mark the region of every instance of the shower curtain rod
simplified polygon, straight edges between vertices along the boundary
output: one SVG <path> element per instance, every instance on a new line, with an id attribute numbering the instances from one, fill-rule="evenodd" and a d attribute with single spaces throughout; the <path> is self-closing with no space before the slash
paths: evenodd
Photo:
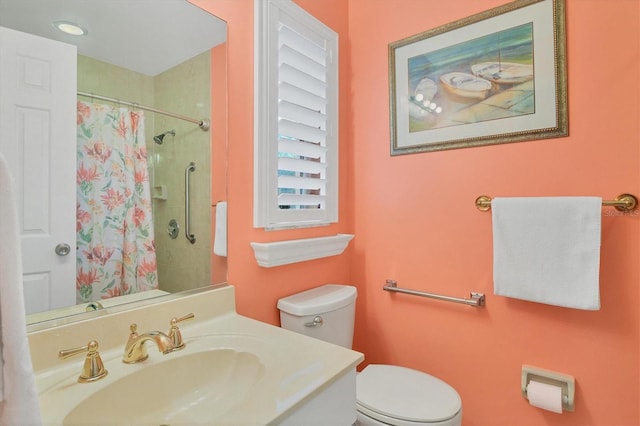
<path id="1" fill-rule="evenodd" d="M 85 92 L 79 91 L 78 90 L 77 95 L 115 103 L 145 110 L 179 119 L 197 124 L 204 131 L 208 131 L 210 128 L 210 121 L 206 119 L 199 120 L 177 114 L 160 110 L 152 107 L 142 105 L 132 102 L 124 101 L 117 99 Z"/>

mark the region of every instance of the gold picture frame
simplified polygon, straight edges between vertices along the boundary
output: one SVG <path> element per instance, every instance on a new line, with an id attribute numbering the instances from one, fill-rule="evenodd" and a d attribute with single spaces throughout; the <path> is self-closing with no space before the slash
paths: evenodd
<path id="1" fill-rule="evenodd" d="M 562 137 L 568 135 L 565 23 L 565 0 L 518 0 L 389 44 L 390 119 L 391 123 L 391 156 L 397 155 Z"/>

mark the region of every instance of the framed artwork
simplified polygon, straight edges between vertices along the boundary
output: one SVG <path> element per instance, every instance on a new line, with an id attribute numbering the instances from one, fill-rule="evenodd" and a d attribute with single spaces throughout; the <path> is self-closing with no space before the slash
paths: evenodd
<path id="1" fill-rule="evenodd" d="M 391 132 L 391 155 L 397 155 L 568 136 L 567 92 L 565 33 L 565 0 L 518 0 L 390 44 L 389 57 Z"/>

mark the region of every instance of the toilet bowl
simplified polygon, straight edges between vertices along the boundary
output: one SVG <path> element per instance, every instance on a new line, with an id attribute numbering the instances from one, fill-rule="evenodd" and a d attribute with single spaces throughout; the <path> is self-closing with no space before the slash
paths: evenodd
<path id="1" fill-rule="evenodd" d="M 356 376 L 357 410 L 357 425 L 370 425 L 417 426 L 422 425 L 461 426 L 462 412 L 461 398 L 454 388 L 438 378 L 423 372 L 399 366 L 380 364 L 370 364 Z M 281 327 L 290 330 L 346 347 L 351 348 L 352 344 L 355 316 L 355 302 L 357 295 L 357 288 L 346 285 L 328 284 L 280 299 L 277 305 L 280 311 Z"/>

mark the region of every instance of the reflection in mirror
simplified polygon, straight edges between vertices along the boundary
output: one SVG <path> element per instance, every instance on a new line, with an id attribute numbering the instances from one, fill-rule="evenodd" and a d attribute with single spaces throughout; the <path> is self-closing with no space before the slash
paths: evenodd
<path id="1" fill-rule="evenodd" d="M 73 188 L 76 202 L 76 281 L 52 282 L 47 289 L 25 283 L 25 299 L 29 324 L 73 314 L 185 291 L 226 281 L 226 252 L 218 240 L 214 251 L 216 209 L 226 206 L 226 94 L 226 23 L 185 0 L 118 0 L 104 1 L 82 0 L 0 0 L 0 26 L 76 45 L 78 49 L 77 66 L 77 141 L 64 141 L 77 145 L 77 188 Z M 61 20 L 75 22 L 87 30 L 87 35 L 75 37 L 58 32 L 52 22 Z M 71 294 L 71 301 L 51 303 L 57 288 Z M 138 141 L 124 148 L 124 142 L 114 138 L 114 133 L 133 140 L 138 134 Z M 212 122 L 211 128 L 205 131 L 195 123 L 205 119 Z M 134 184 L 130 188 L 118 187 L 121 175 Z M 105 161 L 113 152 L 118 161 Z M 218 237 L 225 242 L 227 237 L 219 233 Z M 186 234 L 194 234 L 193 243 Z"/>

